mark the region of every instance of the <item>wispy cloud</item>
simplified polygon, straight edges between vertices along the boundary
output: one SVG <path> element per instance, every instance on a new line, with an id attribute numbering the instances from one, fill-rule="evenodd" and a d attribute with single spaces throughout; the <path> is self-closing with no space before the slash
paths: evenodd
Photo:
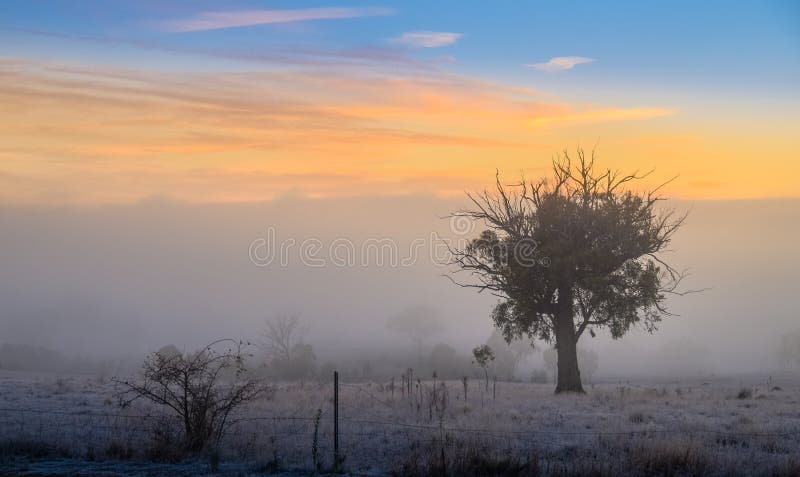
<path id="1" fill-rule="evenodd" d="M 197 72 L 143 70 L 97 65 L 79 65 L 0 57 L 0 166 L 0 201 L 53 201 L 51 190 L 61 191 L 74 202 L 126 201 L 167 191 L 186 200 L 261 200 L 297 187 L 324 195 L 382 192 L 401 193 L 419 190 L 441 192 L 473 186 L 479 168 L 461 158 L 504 158 L 500 166 L 515 167 L 528 162 L 531 150 L 550 152 L 564 143 L 552 135 L 562 126 L 639 120 L 671 114 L 670 110 L 648 107 L 622 108 L 611 105 L 570 103 L 547 94 L 444 71 L 404 69 L 397 75 L 397 67 L 343 68 L 336 65 L 301 68 L 292 62 L 264 70 Z M 447 185 L 421 178 L 448 176 Z"/>
<path id="2" fill-rule="evenodd" d="M 179 46 L 162 42 L 109 36 L 99 36 L 59 33 L 40 30 L 0 27 L 0 32 L 6 31 L 39 37 L 75 42 L 91 43 L 104 46 L 120 46 L 171 54 L 192 55 L 258 63 L 300 66 L 334 66 L 340 68 L 359 68 L 367 66 L 409 68 L 417 70 L 426 70 L 437 69 L 441 64 L 453 62 L 448 57 L 441 57 L 430 59 L 422 59 L 414 57 L 410 53 L 394 47 L 384 47 L 372 45 L 338 48 L 322 46 L 267 45 L 255 51 L 230 48 L 209 48 L 197 46 Z"/>
<path id="3" fill-rule="evenodd" d="M 459 40 L 463 35 L 459 33 L 449 32 L 419 31 L 405 32 L 398 37 L 389 40 L 393 43 L 404 44 L 408 46 L 430 48 L 441 47 L 453 44 Z"/>
<path id="4" fill-rule="evenodd" d="M 595 61 L 594 59 L 586 57 L 574 56 L 566 56 L 564 57 L 555 57 L 544 63 L 527 64 L 527 66 L 543 71 L 552 72 L 572 69 L 577 65 Z"/>
<path id="5" fill-rule="evenodd" d="M 270 24 L 329 19 L 342 19 L 394 15 L 394 10 L 390 8 L 376 7 L 327 7 L 319 8 L 273 10 L 225 11 L 199 13 L 189 18 L 162 22 L 158 25 L 165 30 L 173 32 L 184 32 L 209 30 Z"/>

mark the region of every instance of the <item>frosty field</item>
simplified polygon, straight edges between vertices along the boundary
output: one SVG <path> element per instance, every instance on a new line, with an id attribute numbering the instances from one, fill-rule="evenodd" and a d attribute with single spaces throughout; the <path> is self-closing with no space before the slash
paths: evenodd
<path id="1" fill-rule="evenodd" d="M 796 475 L 800 470 L 800 380 L 790 375 L 770 376 L 765 375 L 668 381 L 628 381 L 588 386 L 586 395 L 554 396 L 552 384 L 497 382 L 496 399 L 481 380 L 469 380 L 465 402 L 462 381 L 436 382 L 436 397 L 432 379 L 414 384 L 410 397 L 397 383 L 340 383 L 340 444 L 344 471 L 352 474 L 439 475 L 443 473 L 485 475 Z M 0 474 L 28 472 L 32 475 L 188 475 L 207 474 L 258 475 L 285 472 L 305 473 L 333 468 L 333 384 L 325 382 L 288 383 L 275 385 L 269 395 L 238 411 L 218 453 L 187 461 L 170 451 L 175 423 L 161 411 L 138 402 L 123 409 L 117 403 L 114 384 L 108 378 L 3 372 L 0 376 Z"/>

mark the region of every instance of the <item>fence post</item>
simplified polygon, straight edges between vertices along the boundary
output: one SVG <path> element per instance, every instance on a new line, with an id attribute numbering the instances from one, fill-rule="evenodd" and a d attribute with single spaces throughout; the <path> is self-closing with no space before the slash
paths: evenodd
<path id="1" fill-rule="evenodd" d="M 334 371 L 334 471 L 338 472 L 340 469 L 339 444 L 339 423 L 338 412 L 339 382 L 339 376 L 338 371 Z"/>

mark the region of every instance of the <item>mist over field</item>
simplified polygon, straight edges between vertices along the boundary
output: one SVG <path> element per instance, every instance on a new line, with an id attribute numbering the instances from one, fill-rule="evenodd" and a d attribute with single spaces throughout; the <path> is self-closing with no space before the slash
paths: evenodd
<path id="1" fill-rule="evenodd" d="M 445 329 L 425 340 L 426 350 L 442 341 L 465 353 L 486 340 L 492 331 L 489 314 L 497 298 L 454 286 L 444 275 L 454 270 L 444 264 L 440 241 L 476 236 L 480 228 L 453 231 L 448 214 L 466 205 L 465 199 L 412 196 L 311 199 L 294 195 L 259 203 L 192 204 L 156 197 L 131 205 L 83 206 L 5 206 L 0 209 L 1 246 L 0 251 L 0 342 L 41 346 L 73 356 L 95 359 L 128 359 L 132 361 L 169 343 L 189 351 L 220 337 L 257 341 L 266 321 L 280 314 L 298 314 L 306 330 L 305 341 L 313 345 L 319 363 L 378 350 L 405 351 L 413 347 L 407 338 L 386 328 L 388 318 L 413 305 L 429 305 L 441 316 Z M 580 346 L 599 352 L 599 377 L 663 377 L 769 372 L 778 368 L 777 347 L 781 335 L 800 327 L 794 301 L 800 290 L 796 239 L 800 231 L 800 201 L 795 199 L 670 202 L 667 206 L 691 213 L 666 255 L 675 267 L 691 271 L 682 287 L 703 292 L 668 299 L 667 306 L 679 316 L 666 317 L 654 335 L 638 329 L 615 341 L 601 330 L 596 338 L 585 337 Z M 285 267 L 279 253 L 270 264 L 251 260 L 251 250 L 264 259 L 270 243 L 284 244 L 288 251 Z M 313 258 L 326 266 L 302 262 L 301 242 L 317 238 L 321 247 Z M 356 265 L 337 264 L 330 252 L 356 251 Z M 390 239 L 396 248 L 360 252 L 365 242 Z M 399 254 L 393 267 L 391 253 Z M 539 350 L 549 346 L 537 341 Z"/>
<path id="2" fill-rule="evenodd" d="M 357 476 L 370 477 L 800 477 L 800 186 L 800 94 L 800 1 L 784 0 L 518 2 L 270 0 L 1 0 L 0 5 L 0 476 L 241 477 Z"/>

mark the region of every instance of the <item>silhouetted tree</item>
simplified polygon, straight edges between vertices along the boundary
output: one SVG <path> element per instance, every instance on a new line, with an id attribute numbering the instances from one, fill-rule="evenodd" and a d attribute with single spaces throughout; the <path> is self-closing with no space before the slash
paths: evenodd
<path id="1" fill-rule="evenodd" d="M 453 215 L 485 222 L 489 228 L 465 247 L 451 249 L 455 264 L 477 281 L 459 285 L 489 291 L 503 299 L 492 312 L 492 319 L 507 340 L 523 337 L 553 342 L 558 353 L 558 381 L 555 392 L 583 392 L 577 357 L 577 341 L 586 330 L 593 334 L 596 328 L 606 328 L 618 339 L 633 325 L 640 324 L 648 331 L 653 331 L 661 317 L 668 314 L 663 303 L 666 293 L 675 293 L 682 276 L 659 257 L 685 219 L 669 210 L 656 211 L 656 205 L 662 200 L 658 192 L 664 184 L 648 192 L 636 192 L 628 188 L 629 184 L 648 175 L 630 174 L 596 170 L 593 153 L 589 158 L 579 148 L 575 164 L 566 151 L 553 162 L 553 178 L 530 182 L 523 180 L 513 185 L 502 185 L 498 174 L 495 192 L 469 196 L 476 208 L 457 212 Z"/>
<path id="2" fill-rule="evenodd" d="M 272 359 L 269 364 L 269 368 L 273 376 L 280 379 L 291 380 L 298 380 L 310 377 L 315 374 L 316 362 L 316 356 L 311 345 L 304 343 L 297 343 L 292 348 L 289 360 L 281 356 L 278 356 Z"/>
<path id="3" fill-rule="evenodd" d="M 166 359 L 170 359 L 174 357 L 183 354 L 175 345 L 169 344 L 159 349 L 156 353 L 162 357 Z"/>
<path id="4" fill-rule="evenodd" d="M 228 418 L 233 410 L 264 392 L 268 388 L 247 377 L 244 365 L 243 343 L 232 340 L 220 340 L 210 344 L 196 353 L 185 355 L 173 347 L 164 353 L 156 352 L 148 356 L 144 362 L 142 380 L 113 380 L 124 388 L 119 394 L 120 402 L 125 406 L 138 399 L 142 398 L 167 409 L 179 417 L 183 428 L 186 448 L 190 451 L 201 451 L 208 445 L 218 442 L 230 424 Z M 215 349 L 227 346 L 222 352 Z"/>
<path id="5" fill-rule="evenodd" d="M 285 361 L 291 361 L 293 352 L 297 344 L 302 341 L 302 329 L 300 326 L 300 321 L 298 315 L 279 315 L 265 322 L 265 327 L 261 334 L 260 346 L 266 351 L 268 359 L 282 359 Z"/>
<path id="6" fill-rule="evenodd" d="M 291 380 L 307 378 L 315 372 L 316 356 L 311 345 L 303 342 L 303 330 L 298 315 L 279 315 L 265 323 L 265 328 L 261 335 L 262 339 L 260 345 L 266 351 L 270 371 L 276 378 Z"/>
<path id="7" fill-rule="evenodd" d="M 438 343 L 432 349 L 427 359 L 427 364 L 430 372 L 435 372 L 441 377 L 447 379 L 458 378 L 462 376 L 464 372 L 469 370 L 469 359 L 465 357 L 460 356 L 454 348 L 444 343 Z"/>

